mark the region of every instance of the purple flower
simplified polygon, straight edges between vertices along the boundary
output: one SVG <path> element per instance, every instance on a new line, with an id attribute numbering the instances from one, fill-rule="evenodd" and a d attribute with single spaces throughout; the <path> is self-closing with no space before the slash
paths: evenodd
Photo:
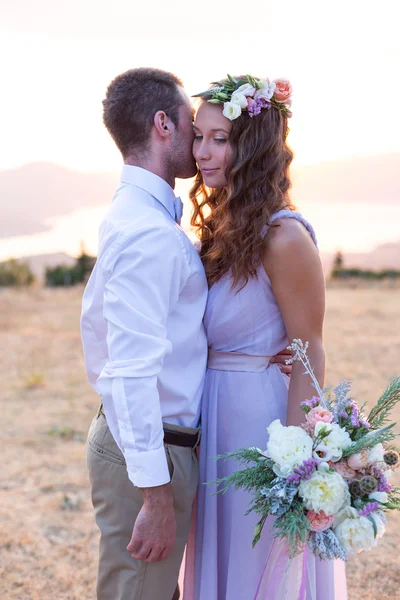
<path id="1" fill-rule="evenodd" d="M 359 417 L 359 413 L 357 405 L 355 403 L 351 403 L 349 406 L 351 409 L 351 413 L 350 417 L 351 423 L 353 427 L 359 427 L 360 425 Z"/>
<path id="2" fill-rule="evenodd" d="M 379 479 L 378 490 L 380 492 L 386 492 L 388 493 L 392 491 L 392 487 L 387 481 L 386 477 L 382 474 Z"/>
<path id="3" fill-rule="evenodd" d="M 317 406 L 321 401 L 321 399 L 317 397 L 314 397 L 310 400 L 306 400 L 301 402 L 300 405 L 302 407 L 313 408 Z"/>
<path id="4" fill-rule="evenodd" d="M 299 484 L 301 480 L 307 480 L 311 478 L 312 474 L 318 465 L 319 464 L 316 460 L 312 459 L 307 459 L 309 460 L 304 461 L 301 465 L 293 470 L 293 474 L 287 478 L 287 482 L 297 485 Z"/>
<path id="5" fill-rule="evenodd" d="M 369 422 L 363 419 L 360 419 L 359 421 L 360 425 L 364 427 L 366 429 L 370 429 L 371 426 Z"/>
<path id="6" fill-rule="evenodd" d="M 248 100 L 248 112 L 250 117 L 256 116 L 257 115 L 261 113 L 262 108 L 270 108 L 271 104 L 266 99 L 261 97 L 251 101 L 250 103 Z"/>
<path id="7" fill-rule="evenodd" d="M 372 503 L 368 503 L 359 511 L 359 515 L 362 516 L 367 516 L 379 508 L 379 503 L 377 502 L 370 502 Z"/>

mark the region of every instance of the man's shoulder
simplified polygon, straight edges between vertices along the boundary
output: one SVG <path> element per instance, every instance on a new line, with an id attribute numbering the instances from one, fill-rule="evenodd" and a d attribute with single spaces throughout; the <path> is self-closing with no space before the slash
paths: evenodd
<path id="1" fill-rule="evenodd" d="M 98 262 L 103 270 L 110 271 L 119 255 L 123 252 L 134 255 L 139 253 L 145 256 L 160 256 L 166 253 L 171 257 L 186 255 L 186 250 L 179 235 L 175 222 L 167 219 L 157 211 L 141 211 L 130 219 L 111 219 L 106 216 L 100 227 L 100 237 Z"/>

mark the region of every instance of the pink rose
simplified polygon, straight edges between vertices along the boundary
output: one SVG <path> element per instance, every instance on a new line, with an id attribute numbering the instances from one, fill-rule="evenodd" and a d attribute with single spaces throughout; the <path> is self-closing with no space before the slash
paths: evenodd
<path id="1" fill-rule="evenodd" d="M 369 453 L 368 450 L 363 450 L 359 453 L 350 455 L 347 459 L 347 463 L 349 467 L 355 470 L 359 470 L 362 469 L 367 466 L 368 462 Z"/>
<path id="2" fill-rule="evenodd" d="M 319 532 L 325 531 L 327 529 L 332 525 L 335 519 L 335 515 L 326 515 L 323 511 L 317 512 L 309 510 L 306 515 L 309 522 L 310 528 L 312 531 Z"/>
<path id="3" fill-rule="evenodd" d="M 335 463 L 331 461 L 328 462 L 329 466 L 334 469 L 340 475 L 345 479 L 351 480 L 355 478 L 356 476 L 356 472 L 353 468 L 349 467 L 349 466 L 346 460 L 342 460 L 340 461 Z"/>
<path id="4" fill-rule="evenodd" d="M 311 432 L 313 432 L 315 427 L 316 423 L 319 422 L 331 423 L 333 419 L 333 414 L 329 411 L 321 406 L 317 406 L 312 408 L 308 414 L 306 414 L 306 429 Z"/>
<path id="5" fill-rule="evenodd" d="M 276 87 L 274 94 L 275 100 L 284 104 L 287 106 L 291 106 L 292 100 L 291 102 L 292 87 L 289 80 L 282 78 L 272 81 L 275 83 Z"/>

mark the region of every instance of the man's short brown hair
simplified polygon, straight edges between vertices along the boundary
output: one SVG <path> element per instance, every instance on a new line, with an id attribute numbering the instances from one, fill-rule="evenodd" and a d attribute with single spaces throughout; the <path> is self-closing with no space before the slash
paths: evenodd
<path id="1" fill-rule="evenodd" d="M 107 88 L 106 96 L 103 102 L 103 122 L 124 157 L 134 154 L 140 151 L 145 152 L 148 146 L 155 113 L 160 110 L 164 111 L 177 127 L 179 120 L 179 107 L 185 102 L 177 86 L 184 86 L 179 78 L 173 74 L 159 69 L 151 68 L 139 68 L 126 71 L 115 78 Z"/>

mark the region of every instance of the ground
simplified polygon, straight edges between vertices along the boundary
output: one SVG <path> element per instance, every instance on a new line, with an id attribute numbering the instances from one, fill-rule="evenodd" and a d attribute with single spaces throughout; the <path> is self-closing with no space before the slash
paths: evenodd
<path id="1" fill-rule="evenodd" d="M 63 290 L 0 291 L 0 363 L 2 387 L 0 394 L 2 423 L 0 434 L 3 456 L 0 478 L 0 599 L 5 600 L 94 600 L 98 535 L 92 515 L 85 463 L 85 436 L 99 400 L 86 382 L 79 333 L 81 287 Z M 336 383 L 345 378 L 352 378 L 354 394 L 359 401 L 374 401 L 393 376 L 400 374 L 400 312 L 399 289 L 329 289 L 325 335 L 328 358 L 328 383 Z M 349 600 L 392 600 L 397 597 L 400 584 L 400 559 L 397 542 L 400 532 L 400 515 L 390 515 L 387 533 L 378 548 L 352 559 L 348 568 Z M 400 417 L 400 406 L 395 416 Z"/>

